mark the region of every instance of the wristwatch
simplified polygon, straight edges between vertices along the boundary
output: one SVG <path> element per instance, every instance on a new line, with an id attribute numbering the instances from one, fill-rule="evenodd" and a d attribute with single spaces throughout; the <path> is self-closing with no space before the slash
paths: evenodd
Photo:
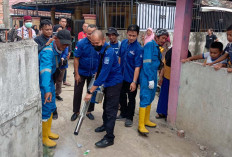
<path id="1" fill-rule="evenodd" d="M 138 82 L 133 80 L 133 83 L 138 84 L 136 83 Z"/>
<path id="2" fill-rule="evenodd" d="M 88 90 L 87 93 L 92 95 L 93 93 Z"/>

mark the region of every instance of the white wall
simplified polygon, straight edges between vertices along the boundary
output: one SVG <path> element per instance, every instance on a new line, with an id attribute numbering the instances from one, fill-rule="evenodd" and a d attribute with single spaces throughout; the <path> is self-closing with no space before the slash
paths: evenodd
<path id="1" fill-rule="evenodd" d="M 232 151 L 232 121 L 231 123 L 232 115 L 232 74 L 228 74 L 225 69 L 216 71 L 211 67 L 204 67 L 198 63 L 186 63 L 182 65 L 180 85 L 176 124 L 177 128 L 185 130 L 187 136 L 189 136 L 193 139 L 205 145 L 209 146 L 216 151 L 226 157 L 231 157 Z"/>
<path id="2" fill-rule="evenodd" d="M 39 85 L 38 59 L 38 55 L 37 44 L 32 40 L 27 40 L 14 43 L 0 43 L 0 88 L 0 150 L 0 157 L 23 157 L 40 156 L 42 148 L 41 131 L 41 99 Z"/>

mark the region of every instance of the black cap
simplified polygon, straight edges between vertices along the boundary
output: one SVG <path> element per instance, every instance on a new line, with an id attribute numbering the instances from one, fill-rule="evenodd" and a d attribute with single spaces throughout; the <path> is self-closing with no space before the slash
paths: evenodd
<path id="1" fill-rule="evenodd" d="M 119 35 L 116 28 L 112 27 L 109 27 L 108 30 L 109 31 L 105 34 L 108 36 L 110 34 L 115 34 L 116 36 L 120 36 Z"/>
<path id="2" fill-rule="evenodd" d="M 57 36 L 57 37 L 60 41 L 61 44 L 67 44 L 71 45 L 71 36 L 70 31 L 69 31 L 65 29 L 60 31 L 59 31 L 56 36 Z"/>

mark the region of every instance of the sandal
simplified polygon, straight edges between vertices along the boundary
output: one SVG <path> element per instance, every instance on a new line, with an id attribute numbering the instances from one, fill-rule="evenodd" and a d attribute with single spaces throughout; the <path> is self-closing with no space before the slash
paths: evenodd
<path id="1" fill-rule="evenodd" d="M 159 114 L 154 117 L 157 119 L 166 119 L 167 117 L 167 116 L 163 114 Z"/>

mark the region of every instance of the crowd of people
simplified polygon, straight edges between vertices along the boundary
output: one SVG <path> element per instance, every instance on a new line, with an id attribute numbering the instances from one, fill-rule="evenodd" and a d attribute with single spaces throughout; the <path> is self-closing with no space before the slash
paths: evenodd
<path id="1" fill-rule="evenodd" d="M 147 29 L 145 36 L 142 36 L 142 45 L 138 41 L 140 29 L 138 25 L 131 24 L 127 29 L 127 39 L 120 41 L 118 39 L 119 34 L 116 28 L 112 27 L 108 28 L 106 34 L 99 30 L 96 25 L 83 23 L 83 31 L 79 32 L 78 39 L 74 52 L 74 79 L 75 77 L 73 104 L 73 113 L 71 117 L 71 121 L 75 121 L 79 116 L 82 99 L 87 102 L 91 101 L 86 116 L 91 120 L 95 119 L 93 114 L 95 103 L 93 96 L 99 89 L 99 87 L 104 87 L 103 115 L 102 114 L 103 124 L 94 130 L 97 132 L 106 132 L 106 135 L 99 141 L 94 144 L 98 147 L 106 147 L 114 144 L 114 129 L 116 120 L 125 120 L 125 127 L 129 127 L 133 126 L 134 117 L 138 87 L 140 85 L 139 119 L 138 132 L 143 135 L 147 135 L 149 132 L 146 127 L 156 127 L 155 123 L 150 121 L 151 102 L 153 102 L 158 84 L 161 86 L 161 89 L 155 117 L 158 119 L 162 118 L 166 119 L 168 114 L 168 98 L 171 68 L 172 48 L 169 47 L 171 43 L 168 31 L 159 27 L 154 33 L 151 27 Z M 36 28 L 32 29 L 32 20 L 30 16 L 24 16 L 24 25 L 18 29 L 18 35 L 25 39 L 30 37 L 30 33 L 38 45 L 39 61 L 39 75 L 42 103 L 42 117 L 43 145 L 50 147 L 55 147 L 57 143 L 53 140 L 59 139 L 59 135 L 51 132 L 52 119 L 57 119 L 58 115 L 55 100 L 64 100 L 60 97 L 62 81 L 64 85 L 71 86 L 66 81 L 68 62 L 70 55 L 71 36 L 70 31 L 66 29 L 67 23 L 67 19 L 63 17 L 59 19 L 59 24 L 53 26 L 50 20 L 42 20 L 40 24 L 40 35 L 36 36 Z M 212 32 L 210 29 L 206 38 L 206 46 L 207 52 L 193 57 L 188 51 L 188 58 L 181 60 L 183 63 L 194 60 L 205 59 L 204 65 L 213 65 L 216 70 L 231 65 L 232 51 L 232 25 L 227 30 L 227 38 L 229 43 L 223 52 L 223 45 Z M 89 88 L 82 98 L 85 81 Z M 116 115 L 120 105 L 120 115 Z M 109 38 L 109 42 L 106 42 L 105 35 Z M 228 67 L 228 72 L 232 72 L 232 68 Z M 92 85 L 90 83 L 93 78 L 95 79 Z"/>

